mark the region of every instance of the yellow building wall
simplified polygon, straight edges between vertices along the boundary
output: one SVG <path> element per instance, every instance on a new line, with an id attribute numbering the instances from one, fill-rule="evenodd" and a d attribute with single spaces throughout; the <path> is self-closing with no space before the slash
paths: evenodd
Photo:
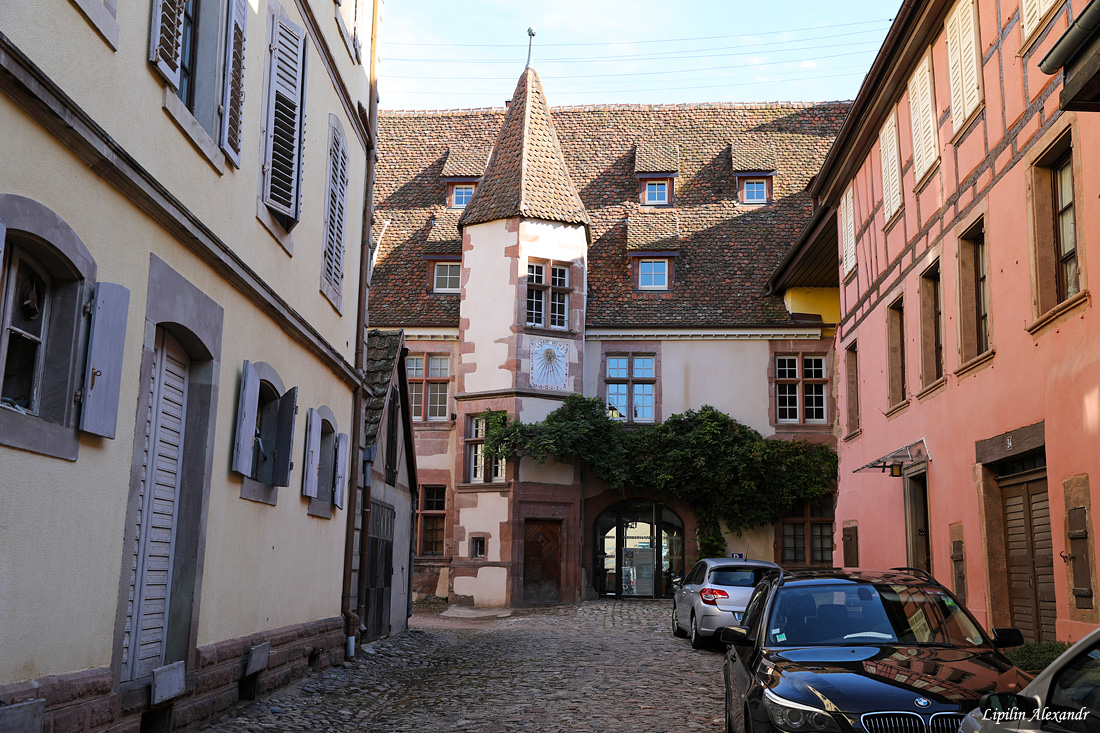
<path id="1" fill-rule="evenodd" d="M 784 302 L 789 313 L 803 313 L 820 315 L 824 324 L 837 324 L 840 319 L 839 288 L 804 288 L 789 288 L 784 291 Z"/>

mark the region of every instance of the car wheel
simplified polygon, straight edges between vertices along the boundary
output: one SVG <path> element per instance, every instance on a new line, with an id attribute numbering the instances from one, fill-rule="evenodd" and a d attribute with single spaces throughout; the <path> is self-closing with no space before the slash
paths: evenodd
<path id="1" fill-rule="evenodd" d="M 693 613 L 691 617 L 690 628 L 690 642 L 693 649 L 703 649 L 707 644 L 707 639 L 700 634 L 695 614 Z"/>
<path id="2" fill-rule="evenodd" d="M 684 638 L 688 635 L 679 625 L 677 621 L 677 612 L 675 603 L 673 603 L 671 622 L 672 632 L 675 637 Z"/>

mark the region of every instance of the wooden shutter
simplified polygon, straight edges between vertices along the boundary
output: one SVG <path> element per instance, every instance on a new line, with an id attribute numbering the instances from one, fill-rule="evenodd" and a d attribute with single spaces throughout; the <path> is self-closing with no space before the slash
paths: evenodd
<path id="1" fill-rule="evenodd" d="M 267 206 L 293 220 L 297 220 L 299 214 L 303 121 L 303 102 L 305 59 L 305 37 L 302 29 L 277 16 L 273 16 L 270 62 L 264 170 L 264 201 Z"/>
<path id="2" fill-rule="evenodd" d="M 186 0 L 152 0 L 152 21 L 150 45 L 150 58 L 159 72 L 175 90 L 179 87 L 181 61 L 182 29 Z"/>
<path id="3" fill-rule="evenodd" d="M 228 16 L 224 65 L 223 94 L 220 141 L 220 146 L 235 166 L 240 167 L 241 143 L 244 94 L 243 78 L 245 58 L 246 25 L 248 9 L 248 0 L 230 0 Z"/>
<path id="4" fill-rule="evenodd" d="M 850 186 L 845 192 L 841 204 L 841 237 L 843 252 L 843 268 L 845 275 L 855 267 L 855 234 L 853 190 Z"/>
<path id="5" fill-rule="evenodd" d="M 318 479 L 321 466 L 321 432 L 322 422 L 320 413 L 311 407 L 307 412 L 305 442 L 305 461 L 303 471 L 302 495 L 311 498 L 318 498 Z"/>
<path id="6" fill-rule="evenodd" d="M 333 503 L 340 509 L 344 508 L 345 487 L 347 482 L 347 475 L 349 452 L 349 434 L 341 433 L 337 435 L 335 463 L 333 495 Z"/>
<path id="7" fill-rule="evenodd" d="M 92 309 L 89 342 L 81 401 L 80 430 L 111 439 L 115 437 L 121 381 L 130 290 L 120 285 L 109 283 L 100 283 L 96 286 Z"/>
<path id="8" fill-rule="evenodd" d="M 349 155 L 347 145 L 338 121 L 333 119 L 330 125 L 330 142 L 324 235 L 325 241 L 323 271 L 324 278 L 332 288 L 336 295 L 340 295 L 343 276 L 344 234 Z"/>
<path id="9" fill-rule="evenodd" d="M 1067 511 L 1068 539 L 1069 550 L 1072 567 L 1072 587 L 1071 592 L 1074 598 L 1076 607 L 1080 609 L 1089 609 L 1093 607 L 1093 595 L 1091 573 L 1091 555 L 1089 550 L 1087 513 L 1085 507 L 1077 507 Z"/>
<path id="10" fill-rule="evenodd" d="M 275 444 L 275 451 L 272 480 L 272 486 L 288 486 L 293 465 L 292 456 L 294 421 L 297 410 L 297 398 L 298 388 L 294 387 L 281 396 L 277 403 L 277 430 Z"/>
<path id="11" fill-rule="evenodd" d="M 245 476 L 252 476 L 253 455 L 256 432 L 260 381 L 255 369 L 247 359 L 243 365 L 238 407 L 237 425 L 231 469 Z"/>
<path id="12" fill-rule="evenodd" d="M 967 586 L 965 564 L 965 553 L 963 540 L 953 540 L 952 545 L 951 558 L 952 562 L 954 586 L 954 592 L 956 596 L 962 603 L 966 604 L 967 592 Z"/>
<path id="13" fill-rule="evenodd" d="M 842 532 L 843 556 L 844 567 L 854 568 L 859 567 L 858 534 L 858 526 L 852 525 L 843 527 Z"/>
<path id="14" fill-rule="evenodd" d="M 879 140 L 882 175 L 884 217 L 887 221 L 901 207 L 901 194 L 900 189 L 896 114 L 892 113 L 880 132 Z"/>
<path id="15" fill-rule="evenodd" d="M 914 156 L 914 173 L 916 181 L 921 179 L 936 159 L 936 124 L 932 97 L 930 56 L 926 55 L 911 78 L 908 87 Z"/>

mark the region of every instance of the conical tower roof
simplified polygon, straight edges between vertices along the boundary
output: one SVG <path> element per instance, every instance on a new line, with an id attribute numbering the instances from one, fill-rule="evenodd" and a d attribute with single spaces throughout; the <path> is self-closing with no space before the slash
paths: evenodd
<path id="1" fill-rule="evenodd" d="M 474 196 L 466 206 L 459 223 L 459 227 L 519 216 L 563 223 L 590 225 L 587 212 L 570 178 L 554 128 L 540 80 L 534 69 L 526 68 L 521 75 L 488 165 Z"/>

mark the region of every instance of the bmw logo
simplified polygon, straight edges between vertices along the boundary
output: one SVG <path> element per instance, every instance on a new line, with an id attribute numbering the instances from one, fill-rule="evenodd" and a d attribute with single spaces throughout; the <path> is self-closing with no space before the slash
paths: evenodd
<path id="1" fill-rule="evenodd" d="M 923 697 L 919 697 L 914 700 L 914 704 L 918 707 L 923 708 L 927 708 L 931 705 L 931 701 Z"/>

